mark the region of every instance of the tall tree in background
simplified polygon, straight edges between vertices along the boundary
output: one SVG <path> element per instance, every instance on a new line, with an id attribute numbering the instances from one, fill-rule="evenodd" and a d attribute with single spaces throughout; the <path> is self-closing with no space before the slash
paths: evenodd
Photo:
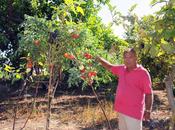
<path id="1" fill-rule="evenodd" d="M 100 23 L 100 18 L 97 17 L 97 14 L 100 9 L 100 4 L 105 4 L 110 1 L 108 0 L 98 0 L 96 4 L 95 4 L 93 0 L 84 1 L 62 0 L 51 0 L 53 1 L 45 0 L 30 0 L 32 1 L 26 0 L 2 0 L 4 1 L 0 1 L 0 41 L 0 58 L 1 66 L 4 62 L 8 62 L 10 61 L 14 67 L 20 66 L 19 65 L 19 58 L 21 54 L 15 54 L 15 53 L 18 48 L 18 41 L 19 39 L 18 34 L 21 30 L 23 28 L 19 28 L 19 26 L 24 20 L 24 16 L 25 14 L 31 16 L 37 16 L 40 18 L 46 18 L 50 21 L 58 11 L 62 11 L 62 13 L 58 13 L 61 15 L 59 16 L 55 16 L 63 20 L 70 19 L 74 22 L 88 22 L 90 17 L 95 17 Z M 76 2 L 78 6 L 72 6 L 72 4 L 76 4 Z M 65 8 L 64 4 L 65 4 L 69 5 Z M 82 13 L 85 15 L 80 15 L 80 13 Z"/>

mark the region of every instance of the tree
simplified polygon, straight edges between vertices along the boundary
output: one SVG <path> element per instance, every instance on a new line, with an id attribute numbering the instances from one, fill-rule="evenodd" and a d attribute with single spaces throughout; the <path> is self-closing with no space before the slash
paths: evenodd
<path id="1" fill-rule="evenodd" d="M 71 18 L 72 21 L 76 22 L 81 21 L 85 21 L 89 18 L 90 14 L 95 14 L 95 16 L 100 8 L 96 7 L 102 3 L 104 4 L 109 0 L 99 0 L 97 6 L 94 4 L 92 0 L 88 1 L 81 1 L 83 2 L 74 1 L 74 3 L 72 0 L 68 1 L 64 1 L 52 0 L 54 1 L 44 0 L 43 1 L 37 0 L 28 1 L 22 0 L 3 0 L 5 1 L 0 1 L 0 20 L 1 18 L 0 25 L 0 43 L 1 41 L 0 47 L 0 51 L 5 53 L 5 55 L 1 56 L 4 62 L 10 61 L 12 66 L 13 66 L 18 69 L 19 65 L 20 64 L 16 61 L 19 61 L 19 57 L 25 54 L 18 54 L 14 56 L 15 53 L 18 48 L 18 41 L 19 39 L 18 34 L 22 29 L 21 27 L 19 30 L 19 26 L 24 20 L 24 15 L 34 16 L 35 15 L 41 18 L 45 17 L 49 20 L 51 20 L 53 16 L 56 12 L 61 11 L 59 14 L 60 14 L 59 18 L 61 19 L 65 18 L 67 19 Z M 69 6 L 64 6 L 65 4 L 69 5 Z M 72 5 L 70 4 L 72 1 L 73 3 Z M 85 15 L 80 15 L 83 13 Z M 74 6 L 77 5 L 79 6 Z M 1 66 L 3 65 L 2 63 Z"/>

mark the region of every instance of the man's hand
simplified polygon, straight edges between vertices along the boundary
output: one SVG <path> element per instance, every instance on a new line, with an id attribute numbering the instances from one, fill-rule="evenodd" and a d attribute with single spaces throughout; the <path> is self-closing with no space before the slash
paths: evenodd
<path id="1" fill-rule="evenodd" d="M 144 117 L 145 121 L 151 120 L 150 119 L 151 112 L 149 111 L 144 111 Z"/>
<path id="2" fill-rule="evenodd" d="M 153 94 L 152 93 L 150 94 L 146 94 L 145 97 L 145 105 L 144 118 L 146 121 L 150 119 L 151 109 L 152 111 L 153 98 Z"/>

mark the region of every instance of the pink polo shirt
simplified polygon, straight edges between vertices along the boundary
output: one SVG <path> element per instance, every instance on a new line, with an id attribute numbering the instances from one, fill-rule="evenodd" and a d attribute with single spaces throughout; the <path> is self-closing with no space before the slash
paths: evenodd
<path id="1" fill-rule="evenodd" d="M 140 65 L 137 65 L 137 68 L 129 72 L 127 71 L 125 66 L 124 65 L 120 65 L 120 66 L 111 67 L 111 71 L 113 74 L 118 76 L 118 87 L 117 87 L 115 100 L 114 109 L 119 112 L 129 116 L 137 119 L 142 120 L 144 112 L 145 93 L 146 94 L 151 94 L 152 92 L 151 83 L 151 79 L 149 74 L 147 70 Z"/>

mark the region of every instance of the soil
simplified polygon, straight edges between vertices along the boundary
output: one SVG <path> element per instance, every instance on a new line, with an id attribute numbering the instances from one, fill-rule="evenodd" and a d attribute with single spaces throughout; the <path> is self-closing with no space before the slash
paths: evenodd
<path id="1" fill-rule="evenodd" d="M 83 109 L 88 108 L 90 103 L 94 107 L 98 104 L 95 97 L 91 90 L 82 91 L 78 90 L 63 90 L 56 92 L 56 95 L 52 103 L 52 112 L 50 126 L 50 130 L 107 130 L 109 129 L 105 120 L 97 122 L 86 122 L 82 121 L 90 117 L 85 117 L 79 116 Z M 11 96 L 4 98 L 0 103 L 0 130 L 12 130 L 14 121 L 15 106 L 19 105 L 16 110 L 16 117 L 15 126 L 14 130 L 45 130 L 46 125 L 47 95 L 46 91 L 40 90 L 38 92 L 37 98 L 34 98 L 35 92 L 34 90 L 29 90 L 28 93 L 20 97 L 15 95 L 16 94 L 11 94 Z M 167 95 L 165 90 L 154 90 L 154 99 L 153 110 L 151 120 L 147 122 L 143 121 L 144 130 L 168 130 L 170 119 L 171 112 L 168 104 Z M 109 121 L 112 127 L 112 130 L 118 130 L 117 113 L 116 117 L 112 117 Z M 106 97 L 104 92 L 100 90 L 97 92 L 101 101 L 105 100 L 111 102 Z M 24 128 L 23 127 L 27 119 L 27 122 Z M 35 109 L 32 109 L 33 105 Z"/>

